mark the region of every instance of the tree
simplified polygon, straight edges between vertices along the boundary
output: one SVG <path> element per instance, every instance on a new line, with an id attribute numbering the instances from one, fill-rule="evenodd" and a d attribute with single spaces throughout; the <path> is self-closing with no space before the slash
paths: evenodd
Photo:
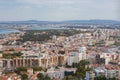
<path id="1" fill-rule="evenodd" d="M 3 58 L 12 59 L 17 57 L 21 57 L 22 53 L 20 52 L 16 53 L 10 54 L 3 54 Z"/>
<path id="2" fill-rule="evenodd" d="M 57 66 L 54 68 L 59 69 L 59 67 Z"/>
<path id="3" fill-rule="evenodd" d="M 42 67 L 33 67 L 33 70 L 36 71 L 41 71 L 42 69 Z"/>
<path id="4" fill-rule="evenodd" d="M 86 66 L 89 62 L 85 60 L 81 60 L 79 63 L 79 66 L 84 66 L 85 68 L 85 64 Z"/>
<path id="5" fill-rule="evenodd" d="M 74 78 L 71 74 L 70 76 L 68 76 L 67 75 L 66 80 L 74 80 Z"/>
<path id="6" fill-rule="evenodd" d="M 44 79 L 47 80 L 51 80 L 51 79 L 47 74 Z"/>
<path id="7" fill-rule="evenodd" d="M 19 67 L 14 71 L 18 74 L 20 74 L 21 71 L 25 71 L 26 72 L 27 71 L 27 67 Z"/>
<path id="8" fill-rule="evenodd" d="M 65 51 L 59 51 L 58 54 L 65 54 Z"/>
<path id="9" fill-rule="evenodd" d="M 86 69 L 82 66 L 81 66 L 77 67 L 77 69 L 75 75 L 79 78 L 84 78 L 86 73 Z"/>
<path id="10" fill-rule="evenodd" d="M 10 51 L 15 51 L 13 48 L 11 49 L 8 50 Z"/>
<path id="11" fill-rule="evenodd" d="M 26 74 L 21 74 L 21 80 L 27 80 L 28 79 L 28 75 Z"/>
<path id="12" fill-rule="evenodd" d="M 85 77 L 86 71 L 89 71 L 91 69 L 87 69 L 86 70 L 85 65 L 89 64 L 89 62 L 85 60 L 81 60 L 78 64 L 73 64 L 76 65 L 77 70 L 76 71 L 75 75 L 79 78 L 80 78 L 84 79 Z"/>
<path id="13" fill-rule="evenodd" d="M 71 75 L 67 76 L 62 80 L 81 80 L 75 76 Z"/>
<path id="14" fill-rule="evenodd" d="M 44 80 L 44 75 L 41 73 L 40 72 L 37 76 L 38 80 Z"/>
<path id="15" fill-rule="evenodd" d="M 111 78 L 109 79 L 111 80 L 119 80 L 115 77 Z"/>
<path id="16" fill-rule="evenodd" d="M 95 80 L 106 80 L 108 79 L 104 76 L 98 76 L 93 79 Z"/>
<path id="17" fill-rule="evenodd" d="M 78 66 L 78 64 L 77 63 L 73 63 L 72 66 L 74 68 Z"/>

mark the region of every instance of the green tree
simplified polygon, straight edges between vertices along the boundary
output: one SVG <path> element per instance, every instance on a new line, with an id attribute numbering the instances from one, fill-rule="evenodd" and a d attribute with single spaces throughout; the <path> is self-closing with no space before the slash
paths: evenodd
<path id="1" fill-rule="evenodd" d="M 44 75 L 41 73 L 40 72 L 37 76 L 38 80 L 44 80 Z"/>
<path id="2" fill-rule="evenodd" d="M 93 79 L 95 80 L 106 80 L 108 79 L 104 76 L 98 76 Z"/>
<path id="3" fill-rule="evenodd" d="M 71 74 L 70 76 L 68 76 L 67 75 L 66 80 L 74 80 L 74 78 Z"/>
<path id="4" fill-rule="evenodd" d="M 89 64 L 90 63 L 86 60 L 81 60 L 78 64 L 74 64 L 74 67 L 75 65 L 77 69 L 75 75 L 76 76 L 80 79 L 80 78 L 84 79 L 85 77 L 86 71 L 87 71 L 91 70 L 85 67 L 85 66 Z"/>
<path id="5" fill-rule="evenodd" d="M 42 69 L 42 67 L 33 67 L 33 70 L 36 71 L 41 71 Z"/>
<path id="6" fill-rule="evenodd" d="M 115 77 L 111 78 L 109 79 L 111 80 L 119 80 Z"/>
<path id="7" fill-rule="evenodd" d="M 73 63 L 72 66 L 74 68 L 78 66 L 78 64 L 77 63 Z"/>
<path id="8" fill-rule="evenodd" d="M 65 54 L 65 51 L 59 51 L 58 54 Z"/>
<path id="9" fill-rule="evenodd" d="M 64 76 L 66 77 L 62 80 L 80 80 L 80 79 L 73 75 L 68 75 L 70 76 Z"/>
<path id="10" fill-rule="evenodd" d="M 47 80 L 51 80 L 51 79 L 47 74 L 44 79 Z"/>
<path id="11" fill-rule="evenodd" d="M 10 59 L 16 58 L 17 57 L 21 57 L 22 53 L 20 52 L 16 53 L 10 54 L 3 54 L 3 58 Z"/>
<path id="12" fill-rule="evenodd" d="M 82 66 L 78 66 L 80 67 L 77 67 L 76 74 L 75 75 L 79 78 L 84 78 L 86 73 L 86 69 Z"/>
<path id="13" fill-rule="evenodd" d="M 21 71 L 25 71 L 26 72 L 27 71 L 27 67 L 19 67 L 14 71 L 18 74 L 20 74 Z"/>
<path id="14" fill-rule="evenodd" d="M 28 80 L 28 75 L 26 74 L 21 74 L 21 80 Z"/>

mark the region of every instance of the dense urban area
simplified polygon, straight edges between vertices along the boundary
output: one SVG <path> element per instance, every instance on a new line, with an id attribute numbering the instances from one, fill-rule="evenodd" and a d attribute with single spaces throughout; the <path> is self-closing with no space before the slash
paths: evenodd
<path id="1" fill-rule="evenodd" d="M 58 23 L 52 24 L 34 24 L 36 23 L 28 24 L 24 23 L 24 24 L 1 23 L 0 28 L 15 29 L 20 31 L 18 32 L 14 32 L 7 34 L 0 34 L 0 80 L 120 80 L 120 24 L 56 24 Z M 36 25 L 40 28 L 47 28 L 41 30 L 35 27 Z M 47 29 L 49 25 L 50 29 Z"/>

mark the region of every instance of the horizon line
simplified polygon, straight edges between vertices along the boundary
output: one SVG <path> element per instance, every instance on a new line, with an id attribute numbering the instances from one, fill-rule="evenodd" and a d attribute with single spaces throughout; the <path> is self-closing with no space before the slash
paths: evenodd
<path id="1" fill-rule="evenodd" d="M 48 22 L 46 21 L 51 22 L 57 22 L 70 21 L 76 21 L 74 20 L 79 21 L 83 21 L 96 20 L 104 20 L 108 21 L 106 20 L 113 21 L 120 21 L 120 20 L 116 19 L 76 19 L 70 20 L 72 19 L 68 20 L 55 20 L 57 21 L 53 20 L 44 20 L 32 19 L 28 19 L 24 20 L 7 20 L 9 21 L 5 20 L 6 21 L 0 21 L 1 22 L 11 22 L 24 21 L 44 21 Z"/>

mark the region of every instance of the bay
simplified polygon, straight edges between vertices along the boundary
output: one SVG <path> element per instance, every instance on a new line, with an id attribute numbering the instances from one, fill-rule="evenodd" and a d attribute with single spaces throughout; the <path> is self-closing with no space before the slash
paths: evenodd
<path id="1" fill-rule="evenodd" d="M 19 32 L 21 31 L 14 29 L 0 28 L 0 29 L 0 34 L 6 34 Z"/>

